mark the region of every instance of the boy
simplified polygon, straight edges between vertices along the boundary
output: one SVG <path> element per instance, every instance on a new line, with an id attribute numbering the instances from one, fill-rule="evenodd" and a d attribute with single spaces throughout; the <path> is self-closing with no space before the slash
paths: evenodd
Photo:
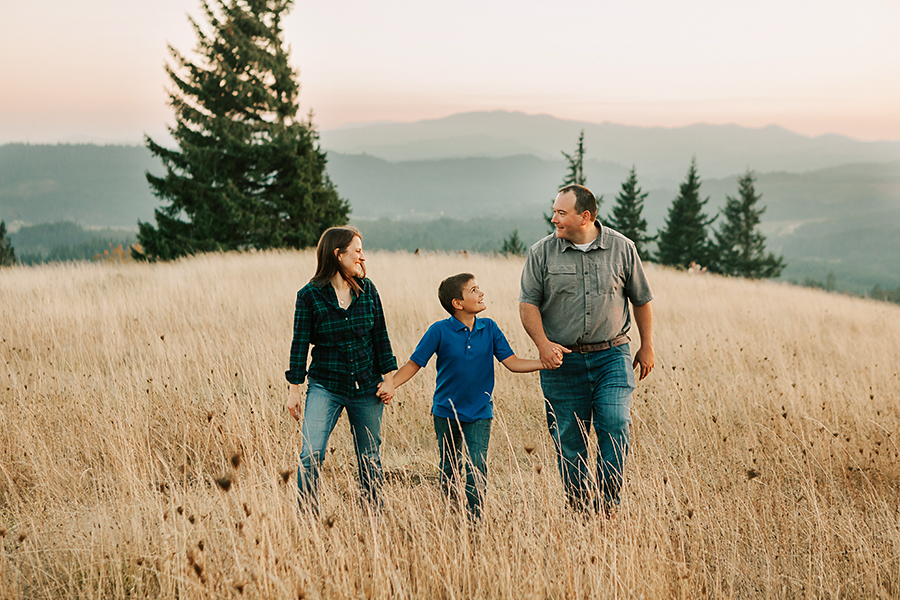
<path id="1" fill-rule="evenodd" d="M 440 451 L 440 476 L 442 489 L 454 500 L 464 458 L 466 465 L 465 492 L 470 516 L 477 520 L 481 517 L 486 476 L 486 461 L 493 410 L 492 394 L 494 383 L 493 356 L 512 372 L 525 373 L 542 369 L 541 361 L 517 358 L 494 320 L 475 316 L 486 309 L 484 295 L 472 273 L 462 273 L 445 279 L 439 286 L 438 296 L 443 307 L 451 316 L 430 326 L 407 363 L 393 375 L 395 389 L 411 378 L 437 353 L 437 372 L 432 413 Z"/>

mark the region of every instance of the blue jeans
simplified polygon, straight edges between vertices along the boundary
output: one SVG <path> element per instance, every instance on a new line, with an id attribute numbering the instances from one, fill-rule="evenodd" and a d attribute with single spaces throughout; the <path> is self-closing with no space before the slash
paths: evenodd
<path id="1" fill-rule="evenodd" d="M 468 423 L 441 417 L 433 416 L 434 424 L 440 452 L 440 474 L 441 486 L 445 494 L 449 495 L 452 501 L 458 501 L 457 489 L 459 489 L 464 465 L 466 475 L 465 494 L 470 516 L 476 520 L 482 516 L 484 491 L 486 486 L 487 456 L 492 419 L 483 419 Z"/>
<path id="2" fill-rule="evenodd" d="M 629 448 L 630 402 L 635 383 L 629 344 L 606 350 L 583 354 L 575 353 L 565 354 L 562 365 L 557 369 L 540 371 L 541 385 L 544 396 L 548 427 L 557 453 L 558 465 L 568 502 L 575 509 L 599 509 L 601 497 L 607 509 L 619 503 L 625 465 Z M 592 423 L 597 435 L 598 445 L 595 481 L 591 481 L 587 452 L 587 443 Z"/>
<path id="3" fill-rule="evenodd" d="M 380 502 L 379 491 L 383 482 L 383 473 L 379 452 L 381 423 L 384 405 L 374 394 L 350 398 L 333 394 L 314 381 L 309 379 L 302 428 L 302 445 L 298 478 L 298 485 L 301 506 L 309 506 L 316 511 L 318 504 L 318 483 L 320 468 L 325 459 L 328 440 L 342 412 L 346 408 L 351 429 L 358 468 L 360 487 L 364 498 L 377 508 Z"/>

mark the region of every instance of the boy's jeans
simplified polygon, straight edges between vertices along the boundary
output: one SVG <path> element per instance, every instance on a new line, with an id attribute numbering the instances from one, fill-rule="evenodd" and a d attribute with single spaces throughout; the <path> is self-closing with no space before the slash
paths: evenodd
<path id="1" fill-rule="evenodd" d="M 483 509 L 483 498 L 486 485 L 487 456 L 492 418 L 483 419 L 468 423 L 456 420 L 434 416 L 434 425 L 440 451 L 440 476 L 442 489 L 454 502 L 458 500 L 457 491 L 461 483 L 461 478 L 464 462 L 466 475 L 465 492 L 469 513 L 475 519 L 480 519 Z"/>
<path id="2" fill-rule="evenodd" d="M 380 502 L 379 490 L 383 482 L 383 472 L 379 454 L 381 422 L 384 404 L 375 394 L 350 398 L 339 396 L 330 392 L 313 380 L 309 380 L 307 390 L 302 429 L 302 446 L 298 479 L 301 506 L 308 506 L 316 510 L 318 505 L 318 484 L 319 472 L 326 455 L 327 443 L 343 409 L 347 409 L 358 466 L 360 486 L 364 498 L 377 508 Z"/>
<path id="3" fill-rule="evenodd" d="M 557 369 L 539 371 L 544 396 L 548 427 L 558 456 L 558 465 L 568 502 L 573 508 L 598 510 L 601 497 L 607 509 L 619 503 L 625 465 L 629 448 L 630 402 L 635 383 L 629 344 L 606 350 L 583 354 L 575 353 L 565 354 L 563 364 Z M 587 441 L 592 423 L 598 438 L 596 482 L 591 481 L 587 452 Z"/>

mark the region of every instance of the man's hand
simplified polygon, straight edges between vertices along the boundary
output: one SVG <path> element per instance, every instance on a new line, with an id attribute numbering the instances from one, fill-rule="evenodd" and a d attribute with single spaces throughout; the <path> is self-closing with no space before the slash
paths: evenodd
<path id="1" fill-rule="evenodd" d="M 572 351 L 560 345 L 549 341 L 545 344 L 542 344 L 539 349 L 541 362 L 544 369 L 555 369 L 562 365 L 563 359 L 563 355 Z"/>
<path id="2" fill-rule="evenodd" d="M 649 345 L 642 345 L 636 354 L 633 363 L 633 368 L 637 368 L 640 364 L 640 371 L 639 380 L 642 380 L 649 375 L 655 364 L 655 353 L 653 347 Z"/>

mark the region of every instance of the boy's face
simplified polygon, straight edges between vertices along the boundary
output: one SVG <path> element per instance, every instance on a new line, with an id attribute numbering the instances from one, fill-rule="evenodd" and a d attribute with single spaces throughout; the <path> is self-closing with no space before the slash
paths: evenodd
<path id="1" fill-rule="evenodd" d="M 453 300 L 454 307 L 459 311 L 471 314 L 476 314 L 486 309 L 484 301 L 484 292 L 481 291 L 476 280 L 471 278 L 463 287 L 462 292 L 462 299 L 457 299 Z"/>

